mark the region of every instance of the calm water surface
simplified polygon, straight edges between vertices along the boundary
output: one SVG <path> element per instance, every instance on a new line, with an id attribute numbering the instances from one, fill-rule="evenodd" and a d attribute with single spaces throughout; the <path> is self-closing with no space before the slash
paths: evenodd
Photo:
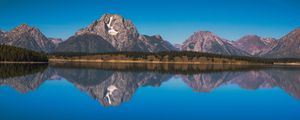
<path id="1" fill-rule="evenodd" d="M 174 119 L 187 119 L 191 120 L 196 119 L 215 120 L 226 119 L 237 120 L 241 119 L 246 120 L 260 119 L 269 120 L 300 120 L 300 67 L 264 66 L 237 66 L 189 65 L 129 64 L 65 64 L 59 63 L 47 65 L 31 65 L 1 64 L 0 69 L 0 120 L 7 120 L 20 119 L 36 120 L 71 119 L 69 120 L 82 119 L 86 119 L 90 120 L 99 119 L 110 119 L 114 120 L 127 119 L 133 120 Z"/>

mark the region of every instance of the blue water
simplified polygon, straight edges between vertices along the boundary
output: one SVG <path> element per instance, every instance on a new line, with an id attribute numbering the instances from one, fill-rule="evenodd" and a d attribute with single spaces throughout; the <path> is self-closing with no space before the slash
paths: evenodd
<path id="1" fill-rule="evenodd" d="M 233 75 L 222 78 L 223 73 L 227 72 L 200 73 L 191 75 L 167 74 L 166 77 L 159 77 L 167 73 L 140 72 L 120 71 L 111 71 L 92 69 L 85 68 L 79 70 L 77 74 L 72 74 L 72 68 L 60 70 L 52 69 L 48 68 L 41 72 L 20 77 L 1 78 L 0 91 L 0 120 L 24 119 L 33 120 L 40 120 L 67 119 L 71 120 L 82 119 L 106 119 L 118 120 L 122 119 L 139 120 L 168 119 L 187 119 L 191 120 L 195 119 L 216 120 L 222 119 L 241 120 L 239 119 L 248 120 L 258 119 L 271 120 L 300 120 L 300 99 L 296 96 L 300 96 L 300 78 L 297 77 L 299 70 L 294 70 L 290 71 L 285 69 L 265 70 L 237 71 L 229 72 Z M 77 81 L 86 76 L 78 74 L 89 71 L 87 75 L 92 76 L 99 74 L 109 76 L 100 82 L 102 83 L 85 84 Z M 111 98 L 113 98 L 111 104 L 102 97 L 95 97 L 92 91 L 98 95 L 106 96 L 107 90 L 107 86 L 114 84 L 118 89 L 112 93 Z M 189 85 L 183 76 L 193 77 L 204 74 L 206 75 L 192 80 L 199 81 L 216 81 L 203 84 L 200 82 L 194 82 Z M 33 82 L 23 78 L 38 74 L 50 77 L 39 77 Z M 243 87 L 247 83 L 257 83 L 256 79 L 269 78 L 265 82 Z M 249 73 L 256 73 L 249 75 L 256 76 L 255 78 L 237 77 Z M 198 89 L 194 86 L 200 85 L 200 87 L 209 86 L 209 90 Z M 140 82 L 152 75 L 152 81 Z M 159 79 L 165 79 L 153 84 L 146 84 Z M 289 75 L 289 78 L 285 78 L 283 82 L 280 76 Z M 227 81 L 217 85 L 214 84 L 225 79 Z M 91 77 L 97 81 L 98 77 Z M 104 87 L 95 87 L 100 84 Z M 223 79 L 212 79 L 217 77 L 216 76 Z M 273 76 L 271 77 L 261 77 L 259 76 Z M 126 85 L 124 83 L 119 81 L 126 81 Z M 278 72 L 284 75 L 277 75 Z M 52 74 L 48 71 L 54 71 Z M 125 86 L 126 90 L 121 88 Z M 31 77 L 29 80 L 35 79 Z M 276 72 L 276 75 L 271 74 Z M 12 82 L 8 83 L 9 79 Z M 127 82 L 127 76 L 129 81 Z M 134 80 L 136 78 L 140 79 Z"/>

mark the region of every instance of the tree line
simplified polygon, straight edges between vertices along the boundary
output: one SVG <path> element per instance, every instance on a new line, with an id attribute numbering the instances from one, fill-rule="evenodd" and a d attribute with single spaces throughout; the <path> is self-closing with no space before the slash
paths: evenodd
<path id="1" fill-rule="evenodd" d="M 291 62 L 300 62 L 300 59 L 296 58 L 267 58 L 248 56 L 240 56 L 226 55 L 207 53 L 189 51 L 168 51 L 164 52 L 155 52 L 157 53 L 149 52 L 117 52 L 97 53 L 51 53 L 50 56 L 52 58 L 64 58 L 62 59 L 69 58 L 91 58 L 91 59 L 95 58 L 95 56 L 112 56 L 107 58 L 118 58 L 115 56 L 126 56 L 126 58 L 129 58 L 135 60 L 149 60 L 149 58 L 162 61 L 166 60 L 171 61 L 175 61 L 179 60 L 176 58 L 180 58 L 182 60 L 188 61 L 199 60 L 199 58 L 204 59 L 206 59 L 203 61 L 208 61 L 215 62 L 217 59 L 219 63 L 220 61 L 224 63 L 229 62 L 225 60 L 246 61 L 250 63 L 256 63 L 273 64 L 276 62 L 288 63 Z"/>
<path id="2" fill-rule="evenodd" d="M 0 45 L 0 61 L 11 62 L 9 61 L 18 62 L 44 62 L 48 61 L 48 57 L 47 54 L 33 51 L 22 48 L 20 48 L 12 46 L 4 45 Z"/>

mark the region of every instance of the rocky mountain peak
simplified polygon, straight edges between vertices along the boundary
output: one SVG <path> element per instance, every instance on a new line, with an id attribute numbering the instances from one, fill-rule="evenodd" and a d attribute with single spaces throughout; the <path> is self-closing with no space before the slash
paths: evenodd
<path id="1" fill-rule="evenodd" d="M 24 48 L 36 51 L 42 51 L 47 52 L 51 51 L 54 47 L 54 46 L 39 30 L 39 29 L 32 27 L 26 24 L 21 24 L 11 31 L 10 32 L 6 32 L 4 36 L 2 38 L 1 36 L 0 44 L 12 45 L 13 46 Z"/>
<path id="2" fill-rule="evenodd" d="M 191 51 L 204 52 L 217 54 L 230 55 L 246 55 L 246 53 L 238 49 L 231 45 L 230 41 L 228 41 L 219 37 L 213 33 L 208 31 L 198 31 L 200 32 L 196 32 L 185 41 L 182 46 L 182 50 L 187 51 Z"/>
<path id="3" fill-rule="evenodd" d="M 208 31 L 197 31 L 199 32 L 195 32 L 194 35 L 203 36 L 203 37 L 207 36 L 218 37 L 217 35 L 212 32 Z"/>
<path id="4" fill-rule="evenodd" d="M 85 32 L 93 33 L 98 35 L 107 37 L 114 36 L 119 36 L 126 33 L 127 34 L 134 34 L 136 38 L 137 37 L 138 31 L 130 20 L 126 20 L 121 16 L 117 14 L 104 14 L 100 19 L 95 21 L 85 29 L 82 30 L 77 33 L 78 34 L 87 33 Z"/>
<path id="5" fill-rule="evenodd" d="M 32 36 L 36 38 L 46 38 L 38 28 L 32 27 L 26 24 L 22 24 L 16 27 L 16 28 L 9 32 L 8 33 L 9 35 L 18 36 L 23 35 L 27 35 Z"/>
<path id="6" fill-rule="evenodd" d="M 32 36 L 38 39 L 40 38 L 43 39 L 48 39 L 43 34 L 38 28 L 32 27 L 26 24 L 22 24 L 18 26 L 10 32 L 13 34 L 20 34 Z"/>
<path id="7" fill-rule="evenodd" d="M 260 37 L 256 35 L 247 35 L 240 38 L 240 39 L 235 42 L 234 43 L 238 45 L 246 44 L 247 43 L 248 44 L 250 43 L 253 44 L 251 43 L 256 44 L 264 44 L 263 39 Z"/>
<path id="8" fill-rule="evenodd" d="M 193 33 L 195 34 L 208 35 L 215 35 L 215 34 L 209 31 L 198 31 Z"/>
<path id="9" fill-rule="evenodd" d="M 268 52 L 265 56 L 265 57 L 282 58 L 300 58 L 300 39 L 300 27 L 299 27 L 286 35 L 280 39 L 279 38 L 278 44 L 271 50 L 273 51 Z"/>
<path id="10" fill-rule="evenodd" d="M 136 40 L 138 39 L 139 35 L 139 34 L 136 28 L 130 20 L 126 20 L 121 16 L 117 14 L 104 14 L 99 20 L 95 21 L 90 25 L 87 28 L 83 29 L 76 33 L 76 35 L 80 35 L 86 33 L 90 33 L 95 34 L 100 36 L 106 40 L 110 43 L 116 48 L 121 51 L 134 51 L 131 49 L 135 49 L 132 47 L 135 46 Z"/>
<path id="11" fill-rule="evenodd" d="M 263 38 L 259 36 L 255 35 L 247 35 L 242 37 L 238 40 L 233 42 L 232 45 L 239 49 L 248 53 L 251 55 L 256 55 L 260 56 L 270 51 L 277 43 L 277 41 L 275 39 L 271 38 Z"/>
<path id="12" fill-rule="evenodd" d="M 212 47 L 213 43 L 213 42 L 217 42 L 219 44 L 223 44 L 223 41 L 216 35 L 211 32 L 207 31 L 198 31 L 200 32 L 196 32 L 191 36 L 184 42 L 182 48 L 183 46 L 183 50 L 192 51 L 207 52 L 205 48 L 210 47 Z"/>
<path id="13" fill-rule="evenodd" d="M 22 24 L 18 26 L 12 31 L 15 32 L 26 32 L 32 30 L 37 28 L 31 27 L 30 26 L 26 24 Z"/>
<path id="14" fill-rule="evenodd" d="M 197 31 L 199 32 L 195 32 L 194 35 L 193 35 L 190 37 L 201 38 L 197 40 L 204 41 L 216 41 L 220 44 L 224 44 L 222 43 L 226 40 L 221 38 L 220 37 L 213 33 L 209 31 Z"/>
<path id="15" fill-rule="evenodd" d="M 75 36 L 77 36 L 85 34 L 92 34 L 97 35 L 101 37 L 108 42 L 115 48 L 119 51 L 139 51 L 147 52 L 168 51 L 175 50 L 174 46 L 172 45 L 168 42 L 163 40 L 161 36 L 157 35 L 153 36 L 150 36 L 139 34 L 137 29 L 132 22 L 117 14 L 104 14 L 100 19 L 95 21 L 87 27 L 77 32 Z"/>

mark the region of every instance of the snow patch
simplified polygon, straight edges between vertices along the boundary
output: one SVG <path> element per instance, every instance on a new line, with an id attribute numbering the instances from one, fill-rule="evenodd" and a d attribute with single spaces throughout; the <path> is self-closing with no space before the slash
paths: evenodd
<path id="1" fill-rule="evenodd" d="M 105 96 L 108 100 L 108 103 L 111 104 L 112 104 L 110 96 L 111 96 L 114 91 L 118 89 L 116 86 L 112 85 L 111 85 L 107 88 L 107 92 Z"/>
<path id="2" fill-rule="evenodd" d="M 118 32 L 113 28 L 112 23 L 113 17 L 111 16 L 108 24 L 107 25 L 109 29 L 108 32 L 109 34 L 114 36 L 118 34 Z"/>

